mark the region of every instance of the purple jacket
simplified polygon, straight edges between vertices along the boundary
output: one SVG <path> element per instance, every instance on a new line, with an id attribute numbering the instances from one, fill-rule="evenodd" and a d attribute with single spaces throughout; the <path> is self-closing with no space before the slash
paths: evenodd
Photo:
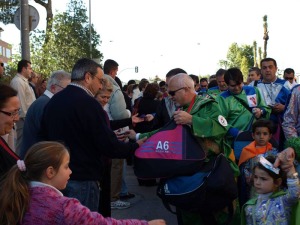
<path id="1" fill-rule="evenodd" d="M 86 207 L 81 204 L 77 199 L 65 197 L 57 190 L 50 186 L 39 186 L 35 187 L 30 187 L 30 199 L 29 208 L 20 224 L 23 225 L 35 224 L 52 225 L 62 225 L 62 224 L 66 225 L 70 224 L 75 225 L 93 224 L 98 225 L 148 225 L 148 221 L 130 219 L 122 220 L 117 220 L 109 217 L 105 218 L 100 214 L 96 212 L 92 212 Z"/>

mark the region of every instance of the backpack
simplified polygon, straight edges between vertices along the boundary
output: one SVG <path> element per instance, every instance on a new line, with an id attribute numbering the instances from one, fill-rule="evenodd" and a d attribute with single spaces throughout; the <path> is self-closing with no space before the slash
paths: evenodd
<path id="1" fill-rule="evenodd" d="M 144 144 L 135 151 L 134 164 L 134 172 L 137 177 L 141 179 L 158 178 L 167 178 L 177 176 L 194 174 L 195 172 L 199 171 L 204 162 L 206 155 L 202 147 L 196 138 L 192 133 L 190 127 L 186 125 L 177 125 L 173 118 L 167 124 L 156 133 L 147 139 Z"/>
<path id="2" fill-rule="evenodd" d="M 237 198 L 238 194 L 237 184 L 234 177 L 234 173 L 230 166 L 229 162 L 223 154 L 219 154 L 205 163 L 201 169 L 195 174 L 188 176 L 181 176 L 164 180 L 158 185 L 157 194 L 162 200 L 166 208 L 171 212 L 177 214 L 171 210 L 171 205 L 172 205 L 186 211 L 203 214 L 205 216 L 228 207 L 229 213 L 228 221 L 232 219 L 233 215 L 233 200 Z"/>

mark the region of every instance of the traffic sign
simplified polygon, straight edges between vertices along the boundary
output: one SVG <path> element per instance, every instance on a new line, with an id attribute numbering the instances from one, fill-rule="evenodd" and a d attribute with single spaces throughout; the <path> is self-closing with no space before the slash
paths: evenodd
<path id="1" fill-rule="evenodd" d="M 30 5 L 29 6 L 29 25 L 30 31 L 34 30 L 38 25 L 39 21 L 39 14 L 36 8 Z M 16 11 L 14 17 L 14 23 L 19 30 L 20 30 L 21 18 L 21 8 L 19 7 Z"/>

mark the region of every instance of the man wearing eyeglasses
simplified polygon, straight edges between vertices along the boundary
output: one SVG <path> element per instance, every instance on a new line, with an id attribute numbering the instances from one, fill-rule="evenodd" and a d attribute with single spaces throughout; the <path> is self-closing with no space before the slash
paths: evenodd
<path id="1" fill-rule="evenodd" d="M 284 83 L 284 87 L 285 87 L 289 90 L 291 90 L 296 84 L 297 86 L 297 84 L 295 80 L 295 73 L 293 69 L 291 68 L 286 68 L 284 71 L 284 80 L 286 80 L 285 85 Z"/>
<path id="2" fill-rule="evenodd" d="M 16 124 L 16 131 L 17 135 L 16 144 L 16 154 L 20 154 L 21 145 L 23 136 L 23 128 L 26 116 L 28 109 L 30 106 L 36 99 L 33 89 L 30 86 L 28 80 L 30 78 L 32 71 L 31 62 L 27 60 L 23 59 L 23 60 L 19 61 L 17 70 L 18 72 L 16 76 L 11 80 L 10 85 L 12 87 L 18 92 L 18 97 L 20 101 L 21 105 L 21 109 L 20 118 L 18 122 Z"/>
<path id="3" fill-rule="evenodd" d="M 31 104 L 27 112 L 23 130 L 23 140 L 21 146 L 20 153 L 20 157 L 23 158 L 30 147 L 34 144 L 38 142 L 38 133 L 40 129 L 41 122 L 44 109 L 46 105 L 54 95 L 63 90 L 71 81 L 71 74 L 62 70 L 58 71 L 54 71 L 49 79 L 47 83 L 47 88 L 43 94 Z"/>
<path id="4" fill-rule="evenodd" d="M 72 70 L 71 77 L 71 83 L 63 90 L 53 96 L 45 107 L 42 118 L 41 127 L 41 136 L 43 140 L 63 142 L 69 149 L 71 157 L 70 162 L 70 167 L 72 171 L 70 178 L 63 195 L 76 198 L 84 205 L 88 207 L 91 211 L 98 211 L 100 191 L 99 188 L 99 182 L 102 178 L 103 166 L 103 156 L 110 158 L 128 158 L 145 140 L 138 141 L 137 143 L 125 143 L 118 140 L 115 134 L 108 126 L 109 121 L 107 115 L 100 104 L 94 97 L 100 89 L 101 91 L 104 74 L 100 65 L 92 60 L 85 58 L 77 60 Z"/>

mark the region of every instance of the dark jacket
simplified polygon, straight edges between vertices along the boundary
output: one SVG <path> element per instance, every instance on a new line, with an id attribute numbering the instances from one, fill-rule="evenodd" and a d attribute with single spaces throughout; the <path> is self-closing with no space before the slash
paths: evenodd
<path id="1" fill-rule="evenodd" d="M 3 175 L 9 171 L 12 166 L 16 165 L 17 161 L 19 158 L 10 148 L 2 137 L 0 137 L 0 180 L 1 180 Z"/>
<path id="2" fill-rule="evenodd" d="M 63 142 L 70 150 L 70 167 L 72 171 L 71 180 L 99 180 L 101 177 L 102 165 L 101 160 L 103 155 L 110 158 L 126 158 L 132 154 L 138 147 L 138 143 L 126 143 L 118 141 L 116 135 L 108 126 L 108 118 L 100 104 L 84 90 L 76 86 L 69 85 L 65 89 L 53 96 L 45 108 L 42 120 L 41 128 L 41 132 L 43 139 L 47 140 Z"/>

